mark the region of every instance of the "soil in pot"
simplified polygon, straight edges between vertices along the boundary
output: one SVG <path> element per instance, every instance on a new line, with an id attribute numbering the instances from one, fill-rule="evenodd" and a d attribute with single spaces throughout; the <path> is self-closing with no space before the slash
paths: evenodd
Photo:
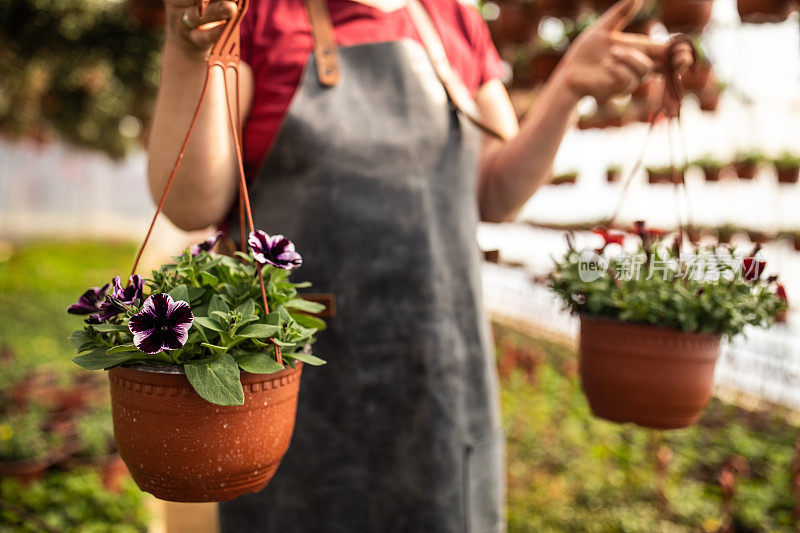
<path id="1" fill-rule="evenodd" d="M 786 20 L 795 7 L 793 0 L 737 0 L 737 8 L 742 22 L 753 23 L 781 22 Z"/>
<path id="2" fill-rule="evenodd" d="M 174 369 L 172 374 L 150 367 L 127 368 L 119 367 L 109 370 L 115 436 L 119 452 L 139 487 L 163 500 L 189 502 L 227 501 L 243 494 L 261 490 L 268 484 L 288 448 L 294 425 L 302 365 L 298 363 L 296 369 L 289 368 L 273 374 L 253 374 L 242 372 L 241 379 L 245 394 L 245 403 L 241 406 L 220 406 L 209 403 L 195 393 L 181 369 Z"/>
<path id="3" fill-rule="evenodd" d="M 676 429 L 690 426 L 696 422 L 711 397 L 713 385 L 713 373 L 718 354 L 720 336 L 682 332 L 676 329 L 590 317 L 583 315 L 581 319 L 580 360 L 580 373 L 582 385 L 593 413 L 598 417 L 621 423 L 631 422 L 644 427 L 659 429 Z"/>

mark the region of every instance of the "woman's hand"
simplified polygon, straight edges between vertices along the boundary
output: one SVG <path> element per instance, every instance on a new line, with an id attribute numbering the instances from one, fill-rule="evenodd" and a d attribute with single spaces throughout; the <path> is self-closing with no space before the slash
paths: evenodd
<path id="1" fill-rule="evenodd" d="M 166 16 L 166 38 L 168 43 L 176 45 L 192 56 L 205 57 L 211 47 L 219 38 L 224 29 L 225 22 L 235 16 L 237 11 L 237 3 L 227 0 L 211 0 L 201 18 L 198 6 L 198 0 L 165 0 Z"/>
<path id="2" fill-rule="evenodd" d="M 603 14 L 594 25 L 582 33 L 568 50 L 559 69 L 567 86 L 577 97 L 592 96 L 599 102 L 631 93 L 649 76 L 656 71 L 664 71 L 667 60 L 672 62 L 671 68 L 680 73 L 693 63 L 692 47 L 685 43 L 678 44 L 668 59 L 668 43 L 657 43 L 647 36 L 625 33 L 621 31 L 641 7 L 641 0 L 620 0 Z"/>

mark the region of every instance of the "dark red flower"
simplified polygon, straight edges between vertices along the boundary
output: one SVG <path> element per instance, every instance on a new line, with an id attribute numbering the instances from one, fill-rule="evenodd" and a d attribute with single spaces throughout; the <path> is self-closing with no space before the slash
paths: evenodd
<path id="1" fill-rule="evenodd" d="M 777 283 L 775 288 L 775 292 L 778 297 L 782 300 L 788 304 L 788 298 L 785 289 L 783 285 L 779 283 Z"/>
<path id="2" fill-rule="evenodd" d="M 759 279 L 764 271 L 766 266 L 766 261 L 760 258 L 753 256 L 745 257 L 742 262 L 742 274 L 745 279 L 749 281 L 755 281 Z"/>
<path id="3" fill-rule="evenodd" d="M 110 288 L 110 284 L 107 284 L 102 287 L 93 287 L 88 290 L 79 298 L 78 302 L 68 307 L 68 313 L 82 315 L 95 313 L 99 311 L 103 303 Z"/>

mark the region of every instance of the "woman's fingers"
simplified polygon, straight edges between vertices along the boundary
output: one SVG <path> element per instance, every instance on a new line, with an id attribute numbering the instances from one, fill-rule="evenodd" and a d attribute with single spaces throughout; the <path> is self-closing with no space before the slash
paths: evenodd
<path id="1" fill-rule="evenodd" d="M 639 80 L 640 80 L 652 73 L 655 68 L 655 62 L 648 56 L 644 53 L 634 48 L 613 45 L 610 51 L 612 58 L 617 62 L 629 68 Z"/>
<path id="2" fill-rule="evenodd" d="M 620 63 L 612 61 L 607 67 L 607 71 L 614 81 L 612 92 L 612 96 L 628 94 L 635 90 L 640 83 L 641 78 L 629 67 Z"/>
<path id="3" fill-rule="evenodd" d="M 636 49 L 647 55 L 650 58 L 658 65 L 665 65 L 667 60 L 667 55 L 670 50 L 670 42 L 659 43 L 648 37 L 643 35 L 616 31 L 611 33 L 612 44 Z M 684 71 L 692 65 L 694 58 L 691 46 L 685 42 L 680 42 L 672 48 L 671 59 L 671 68 L 679 73 Z"/>
<path id="4" fill-rule="evenodd" d="M 197 46 L 204 47 L 211 45 L 217 41 L 224 30 L 225 22 L 234 17 L 237 11 L 237 3 L 227 0 L 216 0 L 209 4 L 201 18 L 197 4 L 193 3 L 192 7 L 186 9 L 181 17 L 184 35 Z"/>

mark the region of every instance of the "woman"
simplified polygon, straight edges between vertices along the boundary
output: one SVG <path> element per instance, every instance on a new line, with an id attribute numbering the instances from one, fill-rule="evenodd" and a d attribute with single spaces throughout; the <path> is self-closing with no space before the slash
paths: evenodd
<path id="1" fill-rule="evenodd" d="M 486 324 L 481 305 L 475 227 L 478 220 L 510 220 L 547 176 L 563 135 L 573 121 L 578 100 L 589 94 L 600 100 L 631 92 L 664 58 L 666 48 L 643 37 L 619 33 L 638 8 L 638 0 L 621 0 L 575 42 L 542 92 L 537 105 L 520 126 L 500 80 L 503 70 L 486 28 L 476 10 L 451 0 L 307 0 L 252 0 L 242 26 L 241 102 L 244 125 L 244 156 L 257 228 L 291 238 L 305 258 L 299 276 L 336 297 L 338 311 L 315 348 L 329 363 L 304 373 L 296 427 L 290 451 L 267 490 L 220 506 L 223 531 L 489 532 L 503 529 L 502 436 L 497 406 L 497 387 Z M 206 67 L 203 58 L 221 31 L 203 24 L 235 15 L 235 3 L 213 0 L 201 20 L 194 0 L 166 0 L 168 20 L 161 85 L 150 142 L 150 184 L 155 196 L 161 192 L 199 96 Z M 164 211 L 183 230 L 199 229 L 228 220 L 237 197 L 235 156 L 228 133 L 222 73 L 214 72 L 205 106 Z M 456 71 L 455 84 L 470 91 L 483 123 L 506 140 L 483 136 L 450 102 L 429 56 L 439 41 L 445 51 L 444 67 Z M 313 56 L 315 44 L 329 37 L 337 49 Z M 692 62 L 688 47 L 674 61 L 682 67 Z M 419 18 L 419 8 L 433 23 L 433 38 Z M 313 29 L 306 8 L 315 12 Z"/>

